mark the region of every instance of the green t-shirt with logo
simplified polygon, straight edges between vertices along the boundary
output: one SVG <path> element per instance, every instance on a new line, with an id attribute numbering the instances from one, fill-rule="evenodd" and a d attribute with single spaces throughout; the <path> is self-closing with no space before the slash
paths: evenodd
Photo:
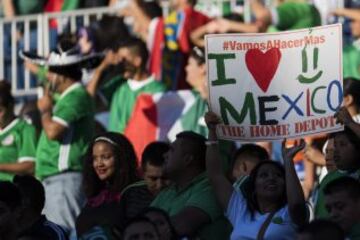
<path id="1" fill-rule="evenodd" d="M 210 240 L 212 239 L 216 240 L 221 239 L 229 239 L 231 228 L 230 224 L 225 218 L 221 209 L 217 202 L 214 192 L 206 175 L 206 173 L 202 173 L 193 179 L 189 185 L 184 189 L 180 190 L 174 185 L 162 190 L 151 204 L 152 207 L 156 207 L 162 209 L 168 213 L 170 217 L 177 214 L 187 207 L 195 207 L 200 209 L 208 215 L 212 222 L 201 228 L 197 235 L 202 239 Z"/>
<path id="2" fill-rule="evenodd" d="M 19 118 L 15 118 L 10 124 L 0 131 L 0 164 L 5 163 L 16 163 L 28 161 L 35 161 L 36 145 L 37 140 L 36 131 L 35 127 L 24 120 Z M 7 180 L 11 181 L 14 175 L 9 173 L 3 172 L 0 171 L 0 180 Z"/>
<path id="3" fill-rule="evenodd" d="M 41 179 L 69 170 L 74 171 L 80 171 L 82 167 L 82 158 L 86 151 L 87 147 L 93 136 L 94 132 L 94 107 L 93 100 L 80 83 L 75 83 L 64 92 L 63 92 L 53 108 L 53 113 L 52 120 L 66 127 L 61 140 L 50 140 L 43 129 L 41 134 L 36 154 L 36 175 Z"/>
<path id="4" fill-rule="evenodd" d="M 115 92 L 112 97 L 110 111 L 109 127 L 107 128 L 111 131 L 123 133 L 130 117 L 134 109 L 137 97 L 141 94 L 144 93 L 152 94 L 165 91 L 165 86 L 161 83 L 157 81 L 152 77 L 151 77 L 143 81 L 127 80 L 127 82 L 122 84 Z"/>

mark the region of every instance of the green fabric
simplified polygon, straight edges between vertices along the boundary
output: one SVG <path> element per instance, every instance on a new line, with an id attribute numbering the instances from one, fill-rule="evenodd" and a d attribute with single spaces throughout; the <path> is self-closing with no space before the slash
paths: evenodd
<path id="1" fill-rule="evenodd" d="M 329 218 L 329 214 L 325 207 L 325 201 L 324 190 L 327 185 L 331 182 L 335 180 L 344 176 L 348 176 L 353 177 L 357 179 L 359 179 L 360 175 L 360 170 L 357 171 L 351 174 L 343 171 L 334 171 L 327 174 L 321 182 L 317 190 L 317 195 L 315 205 L 315 209 L 314 213 L 316 218 Z"/>
<path id="2" fill-rule="evenodd" d="M 207 137 L 208 133 L 208 131 L 207 127 L 205 123 L 204 116 L 207 111 L 207 104 L 206 102 L 201 96 L 198 92 L 194 91 L 191 92 L 194 94 L 195 100 L 194 104 L 190 107 L 190 108 L 180 119 L 183 130 L 190 130 L 200 134 L 206 137 Z"/>
<path id="3" fill-rule="evenodd" d="M 285 2 L 287 3 L 280 4 L 276 9 L 278 16 L 278 24 L 275 26 L 280 30 L 290 30 L 320 26 L 321 24 L 321 18 L 319 13 L 317 9 L 313 5 L 306 3 Z"/>
<path id="4" fill-rule="evenodd" d="M 352 45 L 348 45 L 344 46 L 343 51 L 343 76 L 344 78 L 349 77 L 353 77 L 359 79 L 360 79 L 360 52 L 356 47 L 351 44 Z"/>
<path id="5" fill-rule="evenodd" d="M 16 12 L 16 15 L 25 15 L 32 14 L 41 13 L 45 10 L 44 9 L 45 0 L 13 0 L 14 7 Z"/>
<path id="6" fill-rule="evenodd" d="M 348 239 L 353 240 L 360 240 L 360 222 L 356 224 L 351 228 L 349 235 L 348 236 L 347 235 Z"/>
<path id="7" fill-rule="evenodd" d="M 171 217 L 177 214 L 187 207 L 195 207 L 200 209 L 206 213 L 210 218 L 212 222 L 201 229 L 198 234 L 201 239 L 211 240 L 228 239 L 230 230 L 227 220 L 224 217 L 215 197 L 213 190 L 205 173 L 203 173 L 194 178 L 189 185 L 185 189 L 179 190 L 173 185 L 161 191 L 154 201 L 151 204 L 152 207 L 160 208 L 167 212 Z"/>
<path id="8" fill-rule="evenodd" d="M 35 161 L 36 145 L 37 140 L 36 131 L 35 127 L 24 120 L 19 118 L 14 119 L 7 127 L 0 131 L 0 164 L 5 163 L 15 163 L 25 161 Z M 14 174 L 0 172 L 0 180 L 12 180 Z"/>
<path id="9" fill-rule="evenodd" d="M 47 78 L 48 68 L 47 66 L 39 66 L 39 69 L 36 75 L 37 78 L 40 84 L 41 83 L 47 82 Z"/>
<path id="10" fill-rule="evenodd" d="M 62 138 L 61 141 L 53 140 L 49 139 L 43 130 L 40 137 L 36 155 L 36 175 L 41 179 L 67 170 L 80 171 L 82 167 L 81 158 L 85 154 L 87 147 L 93 136 L 94 132 L 94 108 L 92 99 L 83 87 L 78 82 L 69 88 L 66 93 L 62 94 L 56 103 L 53 110 L 53 120 L 63 125 L 68 125 Z"/>
<path id="11" fill-rule="evenodd" d="M 107 130 L 111 131 L 123 133 L 134 108 L 136 100 L 139 95 L 143 93 L 147 93 L 152 94 L 165 91 L 165 86 L 161 83 L 157 81 L 153 80 L 141 88 L 136 90 L 132 90 L 127 82 L 123 84 L 117 89 L 112 98 L 110 110 L 109 129 Z"/>
<path id="12" fill-rule="evenodd" d="M 122 84 L 126 82 L 126 79 L 119 75 L 112 78 L 107 81 L 100 86 L 100 91 L 102 95 L 106 98 L 108 102 L 111 102 L 111 100 L 115 92 Z"/>
<path id="13" fill-rule="evenodd" d="M 79 0 L 64 0 L 61 11 L 75 10 L 79 8 L 80 2 Z M 27 0 L 25 1 L 30 1 L 28 0 Z"/>

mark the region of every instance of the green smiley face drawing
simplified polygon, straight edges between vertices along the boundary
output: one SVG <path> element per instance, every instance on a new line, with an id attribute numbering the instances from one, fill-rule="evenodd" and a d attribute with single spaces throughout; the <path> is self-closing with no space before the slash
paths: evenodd
<path id="1" fill-rule="evenodd" d="M 315 75 L 311 76 L 306 76 L 308 71 L 308 58 L 306 49 L 306 45 L 305 47 L 302 51 L 302 73 L 296 78 L 298 79 L 300 83 L 306 84 L 310 84 L 316 81 L 322 76 L 323 72 L 322 70 L 318 71 Z M 318 67 L 319 50 L 316 46 L 313 50 L 313 68 L 315 71 Z"/>

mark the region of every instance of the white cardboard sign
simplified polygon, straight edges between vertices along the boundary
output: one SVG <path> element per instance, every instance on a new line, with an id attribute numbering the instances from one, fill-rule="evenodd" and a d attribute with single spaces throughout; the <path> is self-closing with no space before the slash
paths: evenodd
<path id="1" fill-rule="evenodd" d="M 334 120 L 334 114 L 342 104 L 343 94 L 342 85 L 342 31 L 341 24 L 335 24 L 315 28 L 275 33 L 251 34 L 218 34 L 206 36 L 206 51 L 210 109 L 221 117 L 224 123 L 218 126 L 217 130 L 219 137 L 225 139 L 249 141 L 259 141 L 276 140 L 286 138 L 296 138 L 314 134 L 339 131 L 344 128 Z"/>

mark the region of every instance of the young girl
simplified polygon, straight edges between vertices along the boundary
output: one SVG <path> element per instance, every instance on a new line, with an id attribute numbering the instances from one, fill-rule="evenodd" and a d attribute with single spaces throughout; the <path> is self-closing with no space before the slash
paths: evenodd
<path id="1" fill-rule="evenodd" d="M 136 156 L 132 145 L 124 135 L 112 132 L 107 132 L 95 138 L 90 147 L 84 163 L 83 176 L 84 174 L 83 185 L 87 199 L 87 203 L 78 217 L 76 225 L 78 236 L 97 225 L 101 225 L 114 226 L 119 220 L 118 218 L 121 214 L 119 206 L 121 199 L 121 191 L 130 184 L 137 181 L 136 168 Z"/>

